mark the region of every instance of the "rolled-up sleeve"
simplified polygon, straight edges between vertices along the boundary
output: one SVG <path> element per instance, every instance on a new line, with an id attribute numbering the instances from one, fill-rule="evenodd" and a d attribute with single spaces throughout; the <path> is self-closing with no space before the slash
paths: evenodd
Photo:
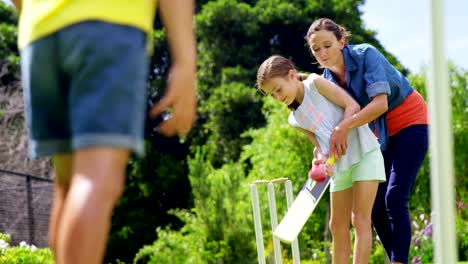
<path id="1" fill-rule="evenodd" d="M 366 92 L 370 98 L 372 98 L 379 94 L 385 94 L 390 95 L 391 91 L 389 83 L 386 76 L 385 65 L 388 63 L 383 55 L 377 50 L 373 46 L 366 49 L 364 57 L 364 77 Z"/>

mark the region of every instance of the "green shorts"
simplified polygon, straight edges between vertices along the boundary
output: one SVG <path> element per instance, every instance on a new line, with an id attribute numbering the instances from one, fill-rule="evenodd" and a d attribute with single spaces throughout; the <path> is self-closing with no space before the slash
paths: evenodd
<path id="1" fill-rule="evenodd" d="M 379 148 L 367 153 L 366 153 L 361 161 L 357 163 L 352 165 L 348 170 L 337 173 L 333 175 L 330 185 L 330 192 L 336 192 L 344 190 L 352 187 L 355 181 L 370 181 L 375 180 L 381 182 L 386 181 L 386 177 L 383 157 L 381 152 Z"/>

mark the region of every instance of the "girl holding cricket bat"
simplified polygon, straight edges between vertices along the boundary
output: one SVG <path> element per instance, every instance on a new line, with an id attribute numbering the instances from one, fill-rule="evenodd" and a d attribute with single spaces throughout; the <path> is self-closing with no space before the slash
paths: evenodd
<path id="1" fill-rule="evenodd" d="M 354 263 L 368 263 L 372 244 L 371 213 L 379 182 L 385 181 L 384 163 L 379 144 L 373 133 L 366 124 L 351 130 L 347 139 L 348 146 L 347 153 L 339 158 L 334 165 L 324 164 L 329 154 L 329 148 L 330 136 L 335 128 L 344 125 L 360 110 L 359 106 L 345 91 L 335 84 L 315 74 L 306 76 L 297 72 L 292 62 L 284 57 L 274 55 L 263 62 L 257 71 L 257 85 L 262 92 L 287 105 L 291 110 L 288 122 L 306 134 L 315 147 L 313 165 L 323 164 L 327 174 L 333 175 L 330 186 L 331 198 L 331 212 L 330 227 L 333 238 L 333 263 L 348 263 L 351 252 L 350 241 L 350 222 L 355 226 L 355 241 L 353 257 Z"/>

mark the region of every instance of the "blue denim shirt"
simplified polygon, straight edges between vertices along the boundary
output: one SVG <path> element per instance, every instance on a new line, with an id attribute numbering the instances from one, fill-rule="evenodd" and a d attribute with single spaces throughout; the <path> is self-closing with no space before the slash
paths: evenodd
<path id="1" fill-rule="evenodd" d="M 376 95 L 384 93 L 388 95 L 388 110 L 390 111 L 400 104 L 414 90 L 404 75 L 397 70 L 376 48 L 368 44 L 360 44 L 358 45 L 348 45 L 343 48 L 342 52 L 346 70 L 345 76 L 347 85 L 346 89 L 349 94 L 360 104 L 361 108 L 365 107 Z M 369 123 L 369 126 L 377 136 L 382 150 L 385 150 L 389 138 L 389 134 L 386 119 L 386 114 L 383 114 L 374 121 Z M 326 68 L 323 73 L 323 77 L 337 84 L 338 84 L 330 70 Z"/>

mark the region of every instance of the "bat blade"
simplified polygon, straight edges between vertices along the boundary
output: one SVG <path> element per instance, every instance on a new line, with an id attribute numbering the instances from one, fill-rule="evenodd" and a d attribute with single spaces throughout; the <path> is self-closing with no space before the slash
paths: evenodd
<path id="1" fill-rule="evenodd" d="M 273 233 L 275 237 L 276 237 L 285 243 L 291 244 L 295 240 L 310 216 L 316 207 L 321 198 L 326 191 L 330 183 L 331 178 L 327 176 L 323 182 L 318 182 L 308 179 L 284 217 Z"/>

